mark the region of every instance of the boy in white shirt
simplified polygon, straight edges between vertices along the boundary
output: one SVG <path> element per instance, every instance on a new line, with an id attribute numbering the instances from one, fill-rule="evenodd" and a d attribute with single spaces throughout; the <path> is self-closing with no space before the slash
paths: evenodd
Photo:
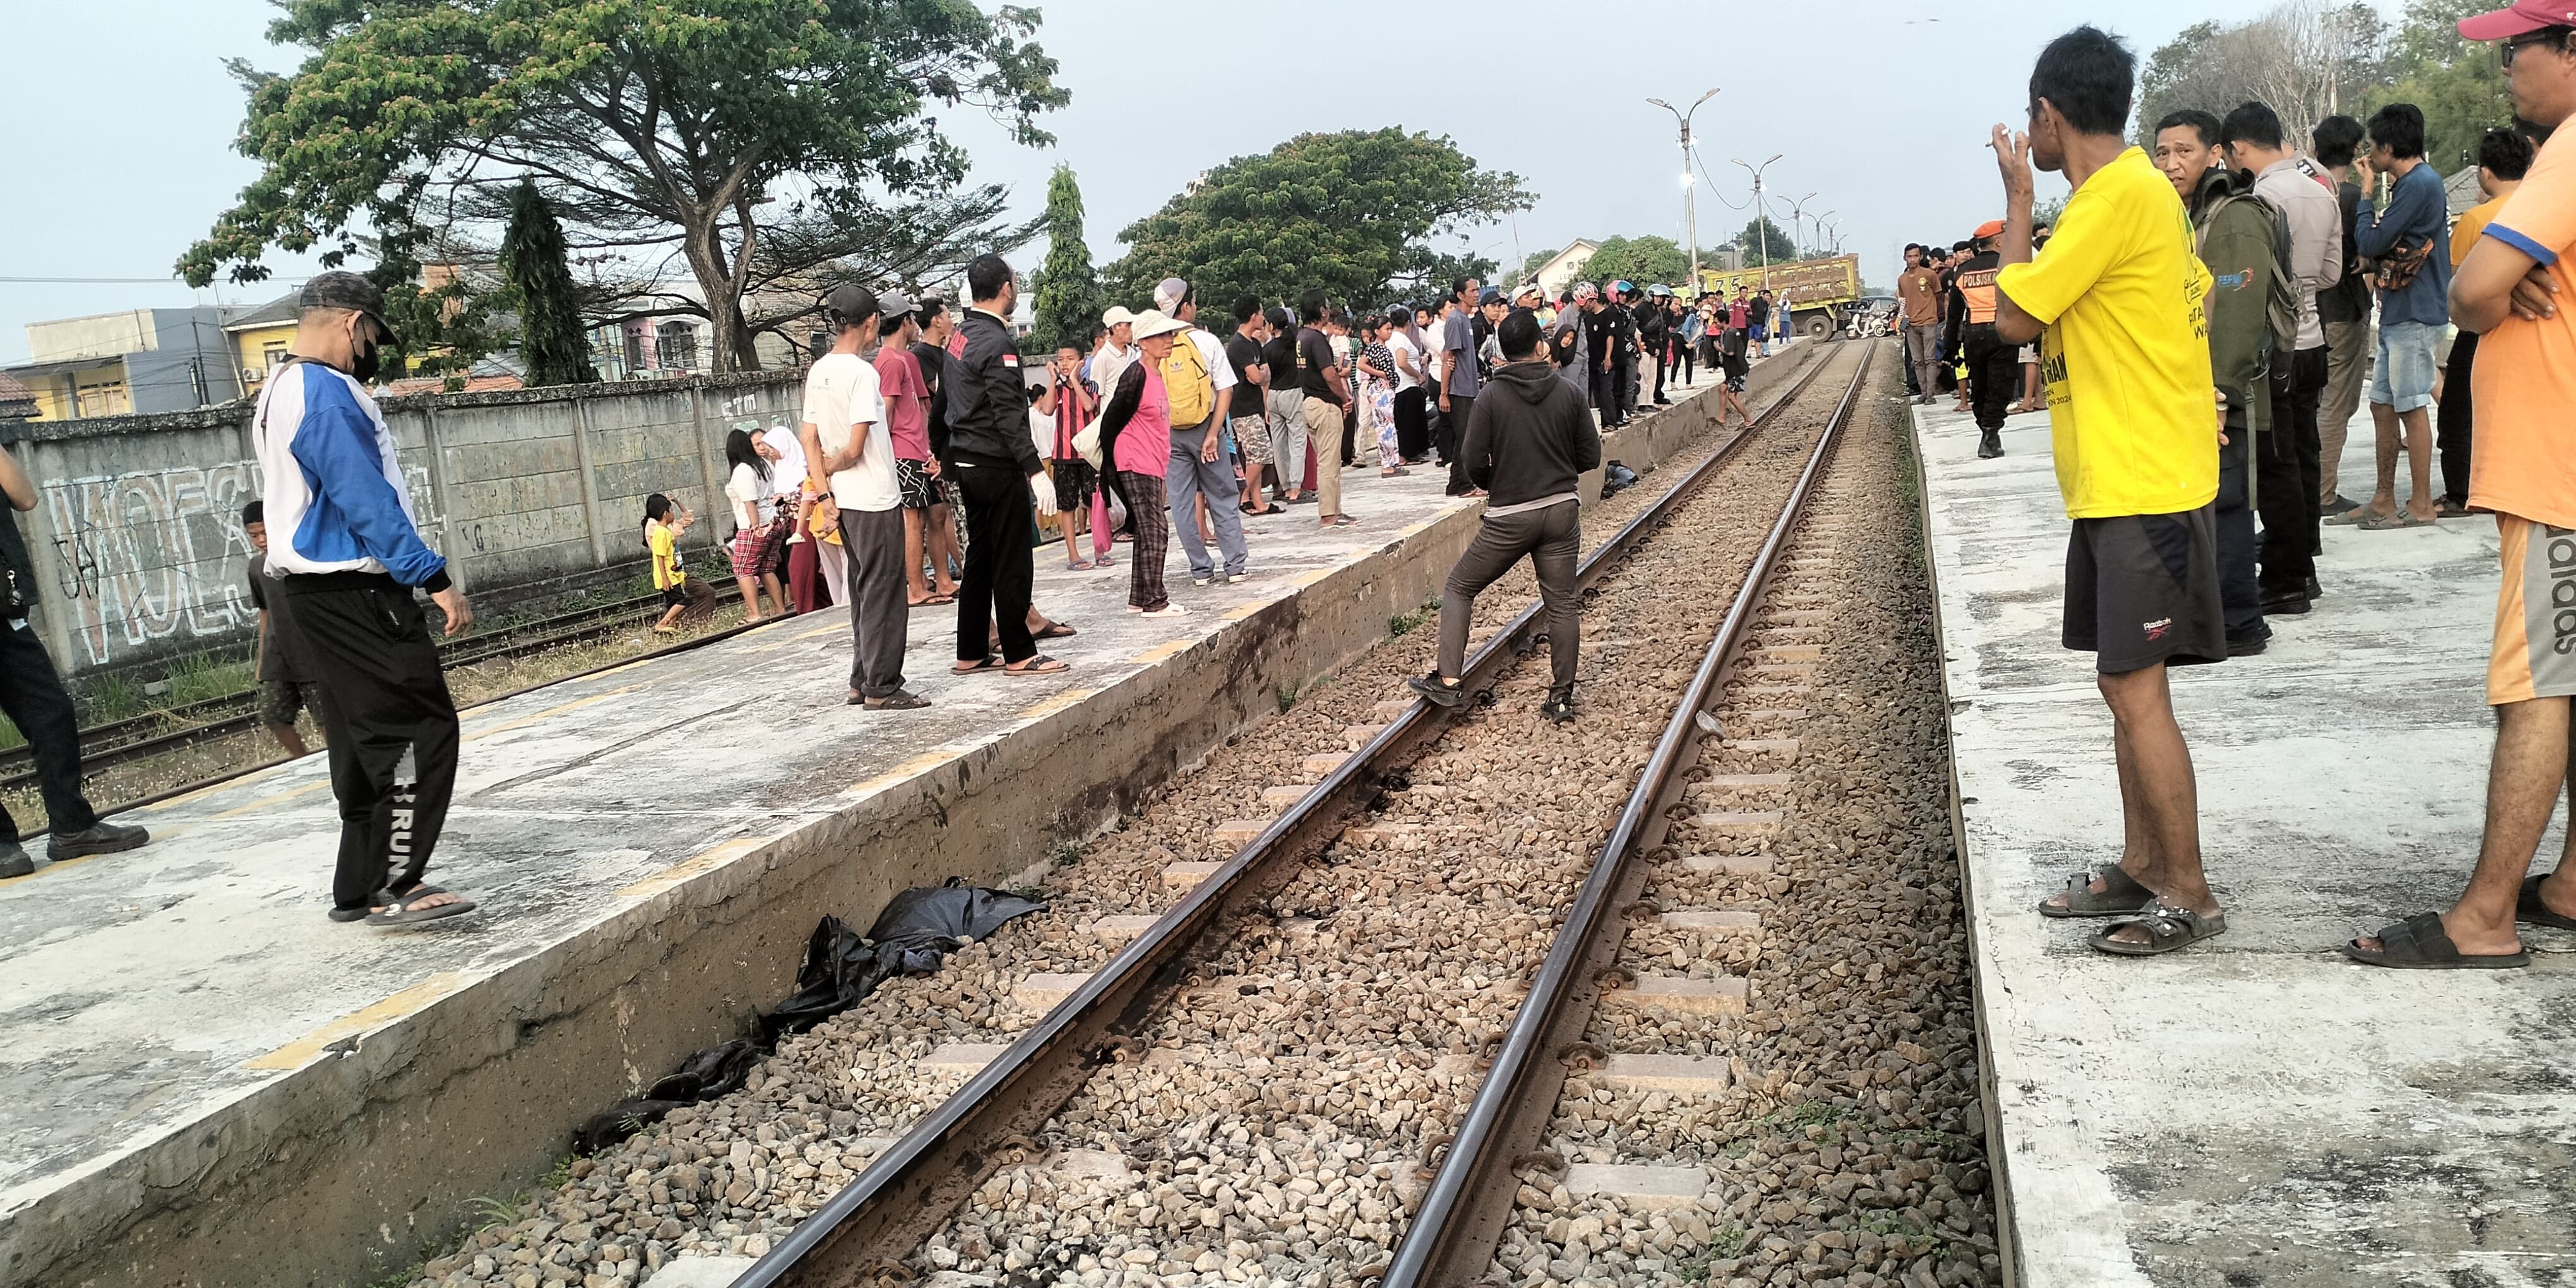
<path id="1" fill-rule="evenodd" d="M 822 492 L 815 504 L 836 507 L 846 564 L 853 639 L 853 663 L 848 702 L 876 710 L 915 710 L 930 703 L 903 688 L 902 664 L 907 640 L 908 613 L 903 566 L 903 526 L 893 447 L 883 411 L 876 370 L 862 355 L 877 337 L 880 309 L 875 294 L 857 285 L 836 286 L 821 302 L 834 339 L 833 347 L 808 370 L 800 435 L 810 482 Z"/>

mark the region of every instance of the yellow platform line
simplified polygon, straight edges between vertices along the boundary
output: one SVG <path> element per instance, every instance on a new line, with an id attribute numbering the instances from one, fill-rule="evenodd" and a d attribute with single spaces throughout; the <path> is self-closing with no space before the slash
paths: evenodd
<path id="1" fill-rule="evenodd" d="M 266 1054 L 245 1062 L 242 1068 L 258 1070 L 292 1070 L 313 1061 L 330 1045 L 415 1014 L 438 1000 L 461 990 L 468 982 L 463 972 L 442 972 L 357 1011 L 330 1022 L 297 1039 Z"/>
<path id="2" fill-rule="evenodd" d="M 726 841 L 616 891 L 620 898 L 644 898 L 669 890 L 695 877 L 727 865 L 775 841 L 776 837 L 753 837 Z"/>

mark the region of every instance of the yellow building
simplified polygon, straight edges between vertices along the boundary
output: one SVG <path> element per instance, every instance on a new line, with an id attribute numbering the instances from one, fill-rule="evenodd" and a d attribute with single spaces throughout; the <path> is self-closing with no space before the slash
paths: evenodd
<path id="1" fill-rule="evenodd" d="M 233 346 L 226 342 L 224 311 L 201 306 L 181 309 L 142 309 L 25 325 L 32 361 L 5 369 L 35 397 L 39 419 L 50 420 L 180 410 L 232 400 L 242 394 Z"/>
<path id="2" fill-rule="evenodd" d="M 297 329 L 296 293 L 291 292 L 240 315 L 225 324 L 224 330 L 233 350 L 241 387 L 247 396 L 257 396 L 270 372 L 286 359 Z"/>

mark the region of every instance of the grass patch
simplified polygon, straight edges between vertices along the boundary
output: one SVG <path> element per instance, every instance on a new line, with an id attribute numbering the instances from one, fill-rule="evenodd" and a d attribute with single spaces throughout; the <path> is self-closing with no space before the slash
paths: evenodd
<path id="1" fill-rule="evenodd" d="M 1441 606 L 1441 601 L 1437 596 L 1426 601 L 1417 608 L 1389 618 L 1389 635 L 1400 638 L 1435 618 Z"/>
<path id="2" fill-rule="evenodd" d="M 1750 1231 L 1732 1222 L 1712 1228 L 1709 1241 L 1704 1250 L 1679 1269 L 1679 1275 L 1684 1282 L 1701 1283 L 1710 1281 L 1714 1263 L 1739 1257 L 1750 1243 Z"/>
<path id="3" fill-rule="evenodd" d="M 1840 1144 L 1843 1138 L 1841 1124 L 1856 1117 L 1855 1110 L 1824 1100 L 1808 1100 L 1753 1121 L 1753 1128 L 1783 1135 L 1801 1135 L 1823 1143 Z"/>

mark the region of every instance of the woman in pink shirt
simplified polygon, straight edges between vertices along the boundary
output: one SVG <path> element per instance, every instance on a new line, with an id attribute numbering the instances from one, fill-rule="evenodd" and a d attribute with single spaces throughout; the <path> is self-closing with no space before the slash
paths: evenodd
<path id="1" fill-rule="evenodd" d="M 1170 449 L 1170 407 L 1160 368 L 1186 324 L 1152 309 L 1135 318 L 1132 337 L 1143 358 L 1129 364 L 1119 376 L 1103 412 L 1100 436 L 1108 462 L 1124 487 L 1135 534 L 1131 563 L 1130 612 L 1159 617 L 1185 615 L 1186 609 L 1169 601 L 1162 572 L 1171 532 L 1164 475 Z"/>

